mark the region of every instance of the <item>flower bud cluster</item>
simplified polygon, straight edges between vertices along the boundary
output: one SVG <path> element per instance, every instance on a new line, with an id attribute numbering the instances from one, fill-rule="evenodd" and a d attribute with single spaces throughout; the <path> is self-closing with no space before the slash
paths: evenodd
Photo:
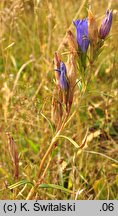
<path id="1" fill-rule="evenodd" d="M 68 59 L 66 65 L 60 58 L 58 54 L 59 53 L 55 53 L 54 58 L 54 67 L 56 83 L 55 88 L 53 93 L 52 104 L 52 119 L 55 125 L 56 129 L 59 129 L 62 123 L 65 112 L 68 116 L 73 102 L 74 92 L 76 84 L 77 76 L 77 62 L 79 58 L 79 64 L 82 68 L 82 65 L 85 71 L 86 67 L 86 61 L 87 51 L 90 44 L 90 57 L 89 59 L 91 60 L 91 54 L 92 52 L 92 58 L 94 57 L 95 59 L 95 54 L 100 52 L 99 51 L 99 50 L 103 44 L 104 40 L 108 35 L 109 34 L 112 22 L 112 12 L 111 10 L 107 10 L 106 14 L 99 29 L 98 28 L 97 23 L 93 14 L 91 10 L 88 10 L 88 17 L 84 19 L 80 20 L 76 20 L 72 22 L 75 26 L 76 30 L 76 40 L 73 34 L 70 30 L 67 33 L 68 51 L 69 49 Z M 90 62 L 91 64 L 93 60 L 93 58 Z"/>

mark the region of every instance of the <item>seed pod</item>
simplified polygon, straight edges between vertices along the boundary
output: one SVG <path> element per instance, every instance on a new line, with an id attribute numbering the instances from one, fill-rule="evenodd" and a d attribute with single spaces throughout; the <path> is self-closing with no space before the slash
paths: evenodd
<path id="1" fill-rule="evenodd" d="M 95 48 L 98 40 L 98 29 L 96 21 L 94 16 L 91 10 L 88 10 L 88 34 L 91 44 L 92 42 Z"/>
<path id="2" fill-rule="evenodd" d="M 75 85 L 76 81 L 76 76 L 77 68 L 76 61 L 78 57 L 78 53 L 76 52 L 78 48 L 77 45 L 76 41 L 74 37 L 74 36 L 71 31 L 68 31 L 67 34 L 68 45 L 70 53 L 68 56 L 67 67 L 67 74 L 69 81 L 70 86 L 71 90 Z"/>
<path id="3" fill-rule="evenodd" d="M 78 46 L 74 36 L 72 32 L 69 30 L 67 33 L 67 38 L 69 49 L 70 52 L 74 54 L 72 55 L 76 54 L 75 55 L 77 54 Z"/>
<path id="4" fill-rule="evenodd" d="M 61 61 L 58 54 L 55 52 L 54 57 L 54 68 L 55 72 L 56 84 L 59 85 L 60 75 L 59 69 L 60 67 L 60 63 Z"/>
<path id="5" fill-rule="evenodd" d="M 56 81 L 56 85 L 53 92 L 52 102 L 52 106 L 51 117 L 52 121 L 54 124 L 56 128 L 56 129 L 60 127 L 62 120 L 63 113 L 62 106 L 63 98 L 62 91 L 60 85 L 60 76 L 61 74 L 60 69 L 60 65 L 61 61 L 58 54 L 56 52 L 54 55 L 54 65 L 55 75 Z"/>
<path id="6" fill-rule="evenodd" d="M 73 34 L 71 33 L 73 32 L 69 31 L 67 33 L 67 37 L 69 50 L 70 52 L 68 56 L 67 67 L 67 74 L 69 82 L 69 89 L 68 104 L 68 110 L 70 110 L 73 100 L 74 93 L 76 82 L 77 70 L 77 66 L 76 62 L 78 57 L 78 51 L 77 53 L 78 46 Z"/>
<path id="7" fill-rule="evenodd" d="M 73 99 L 75 88 L 76 82 L 77 70 L 76 59 L 74 55 L 73 54 L 73 53 L 69 55 L 68 58 L 67 66 L 68 76 L 70 86 L 69 91 L 69 97 L 68 102 L 69 108 L 70 110 L 73 100 Z"/>
<path id="8" fill-rule="evenodd" d="M 18 152 L 16 144 L 14 141 L 13 137 L 11 136 L 9 132 L 7 132 L 8 143 L 8 147 L 11 158 L 13 163 L 14 171 L 14 178 L 17 179 L 18 179 L 19 175 L 19 163 Z"/>
<path id="9" fill-rule="evenodd" d="M 52 99 L 52 108 L 51 117 L 52 121 L 57 129 L 58 128 L 59 128 L 61 124 L 62 120 L 63 113 L 62 106 L 62 92 L 60 87 L 58 86 L 56 86 L 54 90 L 53 96 Z"/>

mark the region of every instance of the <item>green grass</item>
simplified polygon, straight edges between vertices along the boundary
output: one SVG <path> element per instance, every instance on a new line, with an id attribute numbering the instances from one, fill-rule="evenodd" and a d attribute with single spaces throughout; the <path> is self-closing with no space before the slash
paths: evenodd
<path id="1" fill-rule="evenodd" d="M 45 1 L 28 0 L 20 1 L 13 0 L 0 3 L 0 16 L 2 21 L 3 16 L 5 20 L 0 22 L 0 29 L 2 29 L 0 36 L 0 199 L 26 199 L 31 188 L 35 183 L 38 170 L 42 159 L 55 133 L 54 125 L 51 120 L 51 111 L 52 97 L 55 84 L 54 69 L 53 61 L 54 53 L 60 45 L 65 35 L 80 7 L 83 5 L 79 17 L 81 18 L 87 16 L 87 1 L 77 0 L 60 1 L 58 0 Z M 117 99 L 118 95 L 118 79 L 117 81 L 118 61 L 117 18 L 117 11 L 118 5 L 116 1 L 110 1 L 112 5 L 108 5 L 108 1 L 92 1 L 92 8 L 99 25 L 108 6 L 113 9 L 113 23 L 110 35 L 106 41 L 104 49 L 96 62 L 93 76 L 94 78 L 88 87 L 86 93 L 82 95 L 83 85 L 81 90 L 77 85 L 71 112 L 72 117 L 61 134 L 66 137 L 58 138 L 58 146 L 50 153 L 50 164 L 46 171 L 45 175 L 33 198 L 46 199 L 118 199 L 118 103 Z M 10 152 L 8 148 L 9 142 L 6 132 L 11 134 L 17 147 L 19 159 L 19 174 L 18 179 L 14 179 L 14 168 Z M 73 140 L 80 146 L 88 129 L 87 137 L 88 143 L 84 150 L 78 151 L 72 141 Z M 67 61 L 66 47 L 64 46 L 59 52 L 63 60 Z M 9 13 L 7 13 L 5 8 L 9 8 Z M 11 9 L 14 4 L 15 10 Z M 73 34 L 75 29 L 72 27 Z M 78 80 L 80 78 L 78 72 Z"/>

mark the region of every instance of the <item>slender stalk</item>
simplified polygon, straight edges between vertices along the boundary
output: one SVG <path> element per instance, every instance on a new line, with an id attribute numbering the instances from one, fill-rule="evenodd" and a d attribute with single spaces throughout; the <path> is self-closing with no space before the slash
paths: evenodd
<path id="1" fill-rule="evenodd" d="M 53 148 L 55 145 L 58 139 L 58 137 L 62 131 L 65 125 L 68 118 L 68 115 L 70 114 L 66 114 L 66 115 L 60 129 L 53 138 L 50 145 L 45 154 L 42 160 L 41 161 L 37 175 L 38 180 L 39 178 L 41 173 L 45 162 L 47 158 L 53 149 Z"/>
<path id="2" fill-rule="evenodd" d="M 41 173 L 44 167 L 46 161 L 48 157 L 52 151 L 54 147 L 57 142 L 58 138 L 60 134 L 64 128 L 66 124 L 67 119 L 68 119 L 69 114 L 68 112 L 65 116 L 64 120 L 59 130 L 53 138 L 50 145 L 47 150 L 41 161 L 38 172 L 37 173 L 37 180 L 33 188 L 32 187 L 28 195 L 27 196 L 26 200 L 30 200 L 35 196 L 36 192 L 37 189 L 39 185 L 41 180 L 42 180 L 42 178 L 44 175 L 43 173 L 42 177 L 40 177 L 41 175 Z M 44 172 L 45 174 L 45 169 Z"/>
<path id="3" fill-rule="evenodd" d="M 42 160 L 41 161 L 37 175 L 38 180 L 39 178 L 41 173 L 44 166 L 44 164 L 47 158 L 51 152 L 53 148 L 57 141 L 58 137 L 58 135 L 61 133 L 58 132 L 52 140 L 52 141 L 44 156 Z"/>
<path id="4" fill-rule="evenodd" d="M 44 178 L 49 167 L 51 161 L 51 157 L 50 157 L 46 167 L 40 179 L 41 180 L 37 182 L 35 186 L 31 189 L 26 199 L 27 200 L 31 200 L 35 195 L 37 189 L 39 185 Z"/>

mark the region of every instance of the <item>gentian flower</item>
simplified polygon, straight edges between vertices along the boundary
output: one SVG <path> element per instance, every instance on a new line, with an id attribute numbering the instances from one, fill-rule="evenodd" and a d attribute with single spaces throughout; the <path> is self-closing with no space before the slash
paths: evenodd
<path id="1" fill-rule="evenodd" d="M 99 38 L 101 39 L 105 39 L 108 34 L 109 34 L 112 23 L 112 11 L 111 10 L 107 10 L 106 14 L 103 20 L 99 30 Z"/>
<path id="2" fill-rule="evenodd" d="M 60 69 L 61 73 L 60 78 L 60 85 L 62 89 L 66 90 L 68 87 L 67 74 L 66 67 L 63 61 L 62 63 L 61 61 L 60 65 Z"/>
<path id="3" fill-rule="evenodd" d="M 89 45 L 88 30 L 88 22 L 87 17 L 86 19 L 73 21 L 74 24 L 76 28 L 76 37 L 78 45 L 83 53 L 85 53 L 87 50 Z"/>
<path id="4" fill-rule="evenodd" d="M 64 63 L 64 62 L 61 61 L 60 64 L 60 68 L 59 69 L 55 69 L 55 72 L 56 70 L 59 74 L 60 87 L 64 90 L 67 90 L 68 88 L 67 74 L 66 67 Z"/>

